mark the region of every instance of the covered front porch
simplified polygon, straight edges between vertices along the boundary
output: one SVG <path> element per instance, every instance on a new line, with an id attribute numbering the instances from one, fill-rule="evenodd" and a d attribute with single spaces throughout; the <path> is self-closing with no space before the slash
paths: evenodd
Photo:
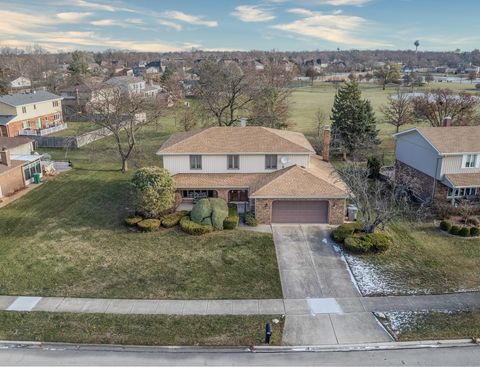
<path id="1" fill-rule="evenodd" d="M 249 197 L 249 192 L 248 188 L 232 188 L 234 189 L 224 188 L 209 189 L 201 188 L 181 188 L 177 190 L 177 211 L 184 210 L 189 211 L 198 200 L 205 198 L 219 198 L 223 199 L 228 203 L 236 203 L 240 214 L 250 210 Z"/>

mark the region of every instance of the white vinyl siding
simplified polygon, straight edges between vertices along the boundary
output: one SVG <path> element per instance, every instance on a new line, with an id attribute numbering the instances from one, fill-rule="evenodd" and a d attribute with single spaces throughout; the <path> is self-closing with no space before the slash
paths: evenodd
<path id="1" fill-rule="evenodd" d="M 256 154 L 246 155 L 239 154 L 239 170 L 234 170 L 228 169 L 227 158 L 227 154 L 224 155 L 202 155 L 202 170 L 191 170 L 189 155 L 167 155 L 163 156 L 163 166 L 173 175 L 179 173 L 251 173 L 257 173 L 272 172 L 272 170 L 265 170 L 265 155 Z M 279 169 L 296 164 L 300 166 L 307 167 L 309 166 L 309 154 L 304 154 L 296 155 L 292 154 L 290 155 L 285 155 L 288 159 L 288 163 L 284 165 L 279 161 L 277 167 Z M 283 155 L 278 154 L 278 159 L 280 159 Z"/>

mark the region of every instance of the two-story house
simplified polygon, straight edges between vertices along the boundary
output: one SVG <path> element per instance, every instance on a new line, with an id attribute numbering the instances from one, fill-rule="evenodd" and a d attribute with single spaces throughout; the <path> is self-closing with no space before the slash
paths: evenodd
<path id="1" fill-rule="evenodd" d="M 479 198 L 480 192 L 480 126 L 465 126 L 449 127 L 430 127 L 414 128 L 394 135 L 396 142 L 396 171 L 405 173 L 415 179 L 413 192 L 423 201 L 441 200 L 451 200 L 466 198 Z"/>
<path id="2" fill-rule="evenodd" d="M 49 129 L 57 126 L 59 130 L 64 126 L 61 103 L 63 97 L 44 91 L 35 91 L 31 93 L 19 93 L 11 95 L 0 96 L 0 136 L 5 136 L 12 137 L 20 135 L 35 135 L 44 129 Z"/>
<path id="3" fill-rule="evenodd" d="M 157 154 L 163 157 L 163 167 L 169 170 L 177 186 L 177 202 L 190 202 L 199 197 L 218 197 L 230 202 L 237 203 L 254 213 L 259 223 L 318 223 L 341 224 L 344 220 L 348 190 L 328 160 L 329 155 L 330 129 L 325 129 L 323 157 L 316 155 L 315 151 L 303 134 L 284 130 L 250 126 L 248 127 L 212 127 L 199 131 L 173 134 L 161 147 Z"/>
<path id="4" fill-rule="evenodd" d="M 161 87 L 157 85 L 153 85 L 152 83 L 147 84 L 145 80 L 141 77 L 127 76 L 119 76 L 117 77 L 113 77 L 106 81 L 106 84 L 114 88 L 119 88 L 124 91 L 129 93 L 131 95 L 140 95 L 144 97 L 154 97 L 161 91 Z"/>

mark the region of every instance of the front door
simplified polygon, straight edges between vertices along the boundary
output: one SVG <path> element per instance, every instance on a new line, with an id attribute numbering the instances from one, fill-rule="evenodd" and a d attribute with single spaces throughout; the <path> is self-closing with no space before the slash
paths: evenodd
<path id="1" fill-rule="evenodd" d="M 229 193 L 229 202 L 248 202 L 248 190 L 230 190 Z"/>

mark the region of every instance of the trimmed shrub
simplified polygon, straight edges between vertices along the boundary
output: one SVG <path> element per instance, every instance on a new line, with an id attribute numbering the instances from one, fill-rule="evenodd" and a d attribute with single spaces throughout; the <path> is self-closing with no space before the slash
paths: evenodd
<path id="1" fill-rule="evenodd" d="M 212 208 L 211 223 L 215 230 L 223 230 L 223 224 L 224 220 L 228 217 L 229 212 L 229 208 L 225 200 L 218 198 L 208 198 Z"/>
<path id="2" fill-rule="evenodd" d="M 137 223 L 138 228 L 143 231 L 150 232 L 157 230 L 160 227 L 161 221 L 157 219 L 146 219 Z"/>
<path id="3" fill-rule="evenodd" d="M 246 212 L 245 215 L 244 220 L 245 218 L 245 224 L 247 224 L 249 226 L 254 226 L 254 227 L 258 225 L 257 221 L 253 214 L 250 212 Z"/>
<path id="4" fill-rule="evenodd" d="M 210 225 L 205 225 L 199 224 L 191 220 L 189 216 L 184 216 L 180 221 L 179 223 L 182 230 L 187 233 L 191 235 L 201 235 L 212 232 L 214 228 Z"/>
<path id="5" fill-rule="evenodd" d="M 444 231 L 449 232 L 452 226 L 453 225 L 449 222 L 444 220 L 440 224 L 440 229 L 442 229 Z"/>
<path id="6" fill-rule="evenodd" d="M 212 226 L 212 221 L 211 217 L 206 217 L 208 218 L 204 218 L 201 223 L 203 225 L 207 225 Z"/>
<path id="7" fill-rule="evenodd" d="M 470 236 L 472 237 L 476 237 L 480 235 L 480 228 L 476 227 L 471 227 L 470 230 Z"/>
<path id="8" fill-rule="evenodd" d="M 191 220 L 197 223 L 197 224 L 201 224 L 202 220 L 208 217 L 211 217 L 212 213 L 212 207 L 210 202 L 208 199 L 204 198 L 205 199 L 201 199 L 194 205 L 190 214 Z"/>
<path id="9" fill-rule="evenodd" d="M 171 228 L 177 225 L 183 217 L 189 214 L 189 212 L 187 211 L 180 211 L 172 214 L 170 214 L 162 218 L 161 225 L 166 228 Z"/>
<path id="10" fill-rule="evenodd" d="M 236 228 L 238 226 L 239 220 L 239 216 L 237 206 L 236 204 L 228 204 L 228 216 L 223 222 L 223 228 L 228 230 L 232 230 Z"/>
<path id="11" fill-rule="evenodd" d="M 387 235 L 383 233 L 371 233 L 364 236 L 362 240 L 369 242 L 372 246 L 372 250 L 376 252 L 383 252 L 389 249 L 389 248 L 392 243 L 392 239 Z"/>
<path id="12" fill-rule="evenodd" d="M 349 223 L 338 226 L 335 230 L 332 231 L 332 235 L 331 235 L 334 241 L 340 243 L 344 243 L 345 239 L 348 237 L 352 236 L 355 232 L 361 231 L 363 228 L 363 223 L 359 222 L 355 222 L 353 223 Z"/>
<path id="13" fill-rule="evenodd" d="M 449 233 L 453 235 L 459 235 L 460 229 L 461 228 L 455 225 L 453 225 L 450 229 Z"/>
<path id="14" fill-rule="evenodd" d="M 367 253 L 372 251 L 373 246 L 371 242 L 365 241 L 364 237 L 360 237 L 350 236 L 344 239 L 343 246 L 347 251 L 354 253 Z"/>
<path id="15" fill-rule="evenodd" d="M 140 222 L 144 219 L 143 218 L 139 216 L 132 216 L 134 217 L 129 217 L 125 219 L 125 224 L 128 226 L 135 226 Z"/>
<path id="16" fill-rule="evenodd" d="M 459 230 L 458 235 L 464 237 L 469 237 L 470 235 L 470 229 L 467 227 L 463 227 Z"/>

